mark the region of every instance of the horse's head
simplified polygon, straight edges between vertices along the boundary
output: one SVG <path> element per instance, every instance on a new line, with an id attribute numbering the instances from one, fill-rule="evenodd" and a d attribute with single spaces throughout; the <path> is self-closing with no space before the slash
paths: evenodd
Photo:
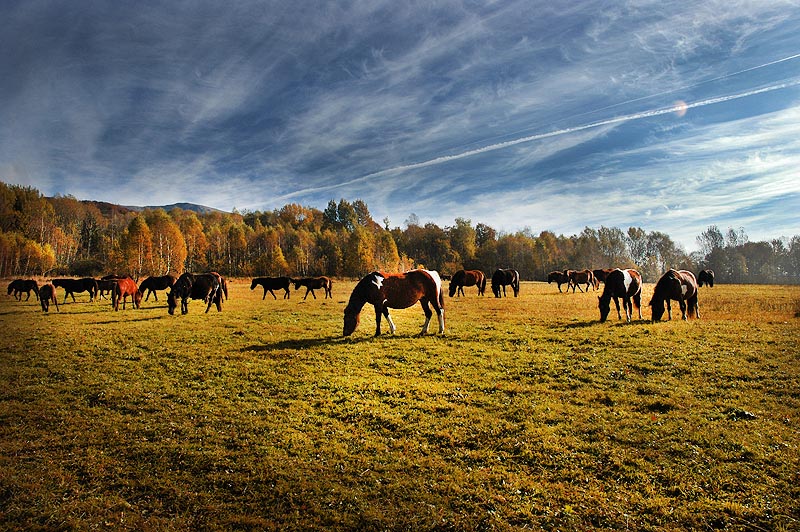
<path id="1" fill-rule="evenodd" d="M 449 296 L 452 297 L 454 296 L 457 290 L 457 284 L 451 281 L 450 285 L 449 286 Z"/>
<path id="2" fill-rule="evenodd" d="M 256 279 L 253 279 L 251 285 L 250 289 L 253 290 L 255 289 L 258 284 Z"/>
<path id="3" fill-rule="evenodd" d="M 350 305 L 345 308 L 344 313 L 343 336 L 348 337 L 354 332 L 357 327 L 359 320 L 360 312 Z"/>
<path id="4" fill-rule="evenodd" d="M 664 313 L 665 309 L 664 300 L 662 299 L 656 299 L 655 297 L 651 299 L 649 305 L 652 310 L 652 321 L 660 321 Z"/>
<path id="5" fill-rule="evenodd" d="M 599 298 L 598 296 L 599 302 L 600 318 L 600 322 L 605 322 L 610 312 L 610 303 L 611 297 L 605 298 L 601 296 Z"/>
<path id="6" fill-rule="evenodd" d="M 135 309 L 139 309 L 141 304 L 142 298 L 142 292 L 137 289 L 132 295 L 132 297 L 134 304 Z"/>

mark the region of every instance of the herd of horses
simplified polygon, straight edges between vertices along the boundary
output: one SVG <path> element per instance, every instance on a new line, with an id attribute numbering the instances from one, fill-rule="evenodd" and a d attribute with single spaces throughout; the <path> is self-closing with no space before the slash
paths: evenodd
<path id="1" fill-rule="evenodd" d="M 40 301 L 43 312 L 48 312 L 51 302 L 58 308 L 56 288 L 64 289 L 64 304 L 70 295 L 75 302 L 75 293 L 88 292 L 91 301 L 110 292 L 113 307 L 116 312 L 121 301 L 124 311 L 129 295 L 133 306 L 137 308 L 152 295 L 158 301 L 157 291 L 169 289 L 167 299 L 169 315 L 174 314 L 180 300 L 181 314 L 187 314 L 189 299 L 202 300 L 206 305 L 206 314 L 214 304 L 222 312 L 222 303 L 228 296 L 227 282 L 218 272 L 199 273 L 185 273 L 177 278 L 173 276 L 148 277 L 138 286 L 130 276 L 109 275 L 102 278 L 54 279 L 40 287 L 35 280 L 13 280 L 8 287 L 8 294 L 21 301 L 24 292 L 29 300 L 31 290 Z M 376 336 L 381 334 L 381 320 L 385 318 L 392 333 L 396 330 L 388 309 L 402 309 L 421 303 L 425 319 L 420 335 L 427 334 L 432 315 L 436 311 L 440 335 L 445 332 L 444 295 L 441 276 L 434 270 L 417 269 L 402 273 L 371 272 L 357 283 L 344 310 L 343 336 L 350 336 L 357 327 L 361 310 L 368 303 L 374 307 L 376 319 Z M 641 303 L 642 277 L 636 269 L 611 268 L 599 270 L 567 270 L 550 272 L 547 283 L 557 282 L 560 293 L 562 284 L 567 284 L 567 290 L 598 288 L 604 282 L 604 290 L 599 298 L 600 322 L 607 321 L 613 299 L 620 321 L 621 317 L 620 298 L 628 322 L 632 321 L 634 306 L 642 320 Z M 710 270 L 702 270 L 696 279 L 691 271 L 670 269 L 657 281 L 650 303 L 653 321 L 660 321 L 665 311 L 672 320 L 671 301 L 678 301 L 684 321 L 692 314 L 699 319 L 698 288 L 706 284 L 713 287 L 714 273 Z M 284 298 L 290 298 L 290 286 L 306 288 L 304 301 L 310 293 L 316 300 L 315 289 L 323 289 L 326 298 L 332 298 L 332 279 L 323 276 L 298 279 L 287 277 L 257 277 L 252 280 L 251 291 L 260 286 L 264 289 L 263 300 L 268 292 L 277 300 L 274 290 L 284 290 Z M 485 295 L 487 277 L 481 270 L 460 270 L 450 277 L 449 297 L 464 295 L 464 287 L 476 286 L 480 295 Z M 518 271 L 511 269 L 497 269 L 491 277 L 491 287 L 495 298 L 506 297 L 506 287 L 510 286 L 515 297 L 519 297 L 520 279 Z"/>

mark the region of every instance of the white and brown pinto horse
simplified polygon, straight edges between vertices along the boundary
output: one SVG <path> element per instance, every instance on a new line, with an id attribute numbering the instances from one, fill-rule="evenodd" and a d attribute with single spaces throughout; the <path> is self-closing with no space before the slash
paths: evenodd
<path id="1" fill-rule="evenodd" d="M 639 319 L 642 320 L 641 307 L 641 298 L 642 278 L 638 271 L 634 269 L 615 269 L 605 275 L 603 293 L 599 298 L 600 321 L 605 322 L 610 311 L 610 301 L 613 298 L 618 314 L 618 319 L 621 319 L 619 298 L 623 298 L 623 306 L 625 310 L 627 323 L 632 321 L 633 305 L 637 307 L 639 314 Z"/>
<path id="2" fill-rule="evenodd" d="M 376 271 L 362 278 L 353 290 L 347 306 L 344 310 L 344 319 L 343 336 L 351 336 L 359 322 L 359 315 L 364 305 L 369 303 L 374 306 L 376 317 L 376 336 L 381 335 L 381 315 L 386 316 L 392 334 L 396 329 L 389 313 L 390 308 L 400 309 L 409 307 L 420 301 L 426 318 L 420 334 L 426 334 L 433 313 L 430 306 L 436 311 L 439 323 L 439 334 L 444 334 L 445 329 L 443 292 L 441 280 L 437 271 L 418 269 L 402 273 L 390 274 Z"/>
<path id="3" fill-rule="evenodd" d="M 671 300 L 677 300 L 680 306 L 683 320 L 687 320 L 688 315 L 694 314 L 696 318 L 700 318 L 698 300 L 698 285 L 693 273 L 686 270 L 678 270 L 670 269 L 660 278 L 655 287 L 653 296 L 650 302 L 652 310 L 652 321 L 658 321 L 663 317 L 665 302 L 668 315 L 671 321 Z"/>

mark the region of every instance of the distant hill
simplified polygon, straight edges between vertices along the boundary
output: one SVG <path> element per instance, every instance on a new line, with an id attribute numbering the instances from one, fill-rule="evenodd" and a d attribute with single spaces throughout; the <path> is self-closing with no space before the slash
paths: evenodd
<path id="1" fill-rule="evenodd" d="M 195 212 L 199 214 L 206 214 L 216 212 L 225 212 L 218 209 L 206 206 L 190 203 L 176 203 L 167 205 L 155 206 L 127 206 L 112 204 L 107 202 L 88 200 L 83 200 L 82 203 L 91 204 L 96 206 L 104 216 L 109 216 L 114 212 L 122 214 L 133 211 L 138 212 L 149 209 L 151 210 L 158 209 L 162 209 L 168 212 L 174 208 L 178 208 Z"/>

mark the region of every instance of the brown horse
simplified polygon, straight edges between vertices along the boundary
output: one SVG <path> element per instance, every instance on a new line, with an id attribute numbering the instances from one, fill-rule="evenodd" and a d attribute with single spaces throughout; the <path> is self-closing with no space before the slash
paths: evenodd
<path id="1" fill-rule="evenodd" d="M 553 271 L 548 274 L 548 285 L 552 282 L 556 282 L 560 293 L 561 291 L 562 293 L 561 284 L 567 284 L 569 288 L 569 278 L 565 271 Z"/>
<path id="2" fill-rule="evenodd" d="M 148 301 L 150 294 L 154 295 L 155 301 L 158 301 L 157 290 L 166 290 L 176 283 L 176 277 L 170 274 L 156 277 L 150 276 L 144 280 L 139 287 L 139 291 L 142 295 L 146 294 L 144 301 Z"/>
<path id="3" fill-rule="evenodd" d="M 28 301 L 30 297 L 30 292 L 33 291 L 38 302 L 39 298 L 39 289 L 37 281 L 32 279 L 27 280 L 17 279 L 11 282 L 8 286 L 8 295 L 13 295 L 17 301 L 21 301 L 21 297 L 23 292 L 27 293 L 26 301 Z"/>
<path id="4" fill-rule="evenodd" d="M 492 291 L 496 298 L 501 298 L 501 288 L 502 290 L 502 296 L 506 296 L 506 286 L 510 285 L 512 288 L 514 293 L 514 297 L 518 297 L 519 293 L 520 285 L 519 273 L 515 270 L 511 269 L 498 269 L 493 274 L 491 283 Z"/>
<path id="5" fill-rule="evenodd" d="M 652 321 L 659 321 L 663 316 L 665 302 L 668 315 L 671 321 L 671 299 L 679 302 L 683 320 L 687 320 L 688 315 L 694 314 L 696 318 L 700 319 L 698 300 L 698 286 L 695 277 L 690 271 L 670 269 L 660 278 L 655 287 L 653 296 L 650 302 L 652 309 Z"/>
<path id="6" fill-rule="evenodd" d="M 701 287 L 706 284 L 710 287 L 714 287 L 714 279 L 715 275 L 713 271 L 709 269 L 705 269 L 700 271 L 697 278 L 698 282 L 698 286 Z"/>
<path id="7" fill-rule="evenodd" d="M 596 269 L 592 270 L 593 277 L 595 290 L 598 290 L 601 282 L 606 283 L 606 278 L 609 274 L 615 270 L 615 268 L 608 268 L 606 269 Z"/>
<path id="8" fill-rule="evenodd" d="M 293 282 L 297 291 L 301 286 L 305 286 L 307 290 L 303 299 L 305 300 L 310 291 L 315 300 L 316 296 L 314 292 L 315 289 L 324 289 L 325 294 L 325 298 L 332 297 L 331 288 L 332 290 L 332 280 L 324 276 L 320 276 L 322 277 L 294 279 Z"/>
<path id="9" fill-rule="evenodd" d="M 478 295 L 484 295 L 486 286 L 486 276 L 481 270 L 458 270 L 452 277 L 449 287 L 449 296 L 452 297 L 456 294 L 461 295 L 465 295 L 463 287 L 477 286 L 478 290 Z"/>
<path id="10" fill-rule="evenodd" d="M 57 311 L 61 312 L 60 311 L 57 300 L 56 291 L 55 287 L 52 284 L 48 283 L 39 288 L 39 294 L 40 302 L 43 312 L 49 312 L 49 308 L 51 301 L 56 307 Z"/>
<path id="11" fill-rule="evenodd" d="M 618 319 L 621 319 L 619 298 L 623 298 L 623 304 L 626 314 L 626 321 L 631 323 L 634 304 L 637 308 L 639 313 L 639 319 L 642 320 L 641 307 L 641 296 L 642 278 L 638 271 L 634 269 L 614 269 L 606 275 L 604 282 L 605 284 L 603 293 L 599 298 L 600 321 L 605 322 L 610 311 L 610 300 L 613 298 L 618 314 Z"/>
<path id="12" fill-rule="evenodd" d="M 582 292 L 584 292 L 584 290 L 580 288 L 580 285 L 586 284 L 586 292 L 588 292 L 590 286 L 594 286 L 594 279 L 592 270 L 584 269 L 586 270 L 568 270 L 567 273 L 569 277 L 568 291 L 571 285 L 574 294 L 576 288 Z"/>
<path id="13" fill-rule="evenodd" d="M 127 296 L 131 296 L 132 303 L 136 309 L 140 308 L 142 294 L 133 279 L 127 277 L 114 281 L 114 286 L 111 291 L 112 295 L 112 304 L 114 311 L 118 311 L 120 301 L 122 299 L 123 311 L 126 307 Z"/>
<path id="14" fill-rule="evenodd" d="M 361 279 L 354 289 L 347 306 L 344 310 L 344 319 L 343 336 L 351 336 L 359 322 L 359 315 L 364 305 L 369 303 L 374 306 L 376 317 L 376 336 L 381 335 L 381 315 L 385 316 L 389 324 L 391 333 L 395 332 L 396 328 L 389 314 L 389 308 L 407 308 L 420 301 L 426 318 L 420 334 L 423 335 L 427 333 L 432 314 L 429 304 L 437 312 L 439 323 L 439 334 L 444 334 L 445 326 L 442 284 L 437 271 L 418 269 L 403 273 L 389 274 L 375 271 Z"/>
<path id="15" fill-rule="evenodd" d="M 277 299 L 273 290 L 284 289 L 284 299 L 290 298 L 290 286 L 292 279 L 288 277 L 257 277 L 252 280 L 251 287 L 251 291 L 260 285 L 263 287 L 264 293 L 262 298 L 262 302 L 265 298 L 268 291 L 272 295 L 274 299 Z"/>

